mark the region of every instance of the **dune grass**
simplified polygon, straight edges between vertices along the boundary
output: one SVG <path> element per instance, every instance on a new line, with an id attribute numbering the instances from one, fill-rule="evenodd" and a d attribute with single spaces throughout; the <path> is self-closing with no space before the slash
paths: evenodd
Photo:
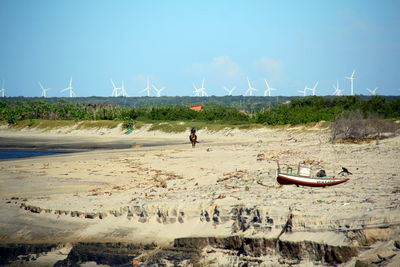
<path id="1" fill-rule="evenodd" d="M 120 121 L 111 121 L 107 120 L 97 121 L 82 121 L 78 122 L 71 120 L 34 120 L 23 120 L 19 121 L 15 124 L 8 124 L 5 122 L 4 124 L 9 126 L 10 128 L 15 129 L 31 128 L 41 130 L 47 131 L 55 129 L 63 128 L 68 127 L 76 127 L 77 130 L 106 128 L 110 129 L 118 127 L 122 122 Z"/>
<path id="2" fill-rule="evenodd" d="M 95 121 L 82 121 L 78 124 L 76 129 L 80 130 L 83 129 L 97 129 L 104 128 L 113 129 L 118 127 L 122 122 L 123 121 L 111 120 L 97 120 Z"/>
<path id="3" fill-rule="evenodd" d="M 161 122 L 153 122 L 148 122 L 148 124 L 151 125 L 149 129 L 151 131 L 161 131 L 169 133 L 179 133 L 184 132 L 193 127 L 197 130 L 207 130 L 213 132 L 217 132 L 226 129 L 233 129 L 237 128 L 238 129 L 249 130 L 257 128 L 265 127 L 265 125 L 259 124 L 251 124 L 247 123 L 243 124 L 236 123 L 210 122 L 200 122 L 202 121 L 193 122 L 183 121 L 179 122 L 175 121 Z"/>
<path id="4" fill-rule="evenodd" d="M 30 119 L 32 120 L 22 120 L 17 122 L 16 124 L 10 125 L 10 127 L 14 129 L 33 128 L 43 130 L 50 130 L 65 127 L 71 127 L 75 125 L 76 123 L 75 121 L 61 120 L 34 120 Z"/>
<path id="5" fill-rule="evenodd" d="M 266 127 L 265 125 L 261 124 L 239 123 L 241 122 L 229 123 L 219 121 L 215 122 L 193 121 L 135 121 L 132 129 L 140 129 L 145 126 L 149 126 L 149 131 L 160 131 L 168 133 L 182 133 L 193 127 L 197 130 L 207 130 L 213 132 L 217 132 L 226 129 L 235 129 L 248 130 Z M 7 125 L 13 129 L 19 129 L 30 128 L 45 131 L 55 130 L 56 129 L 69 127 L 73 130 L 94 130 L 103 128 L 112 129 L 116 128 L 122 125 L 123 121 L 115 120 L 77 121 L 69 120 L 34 120 L 25 120 L 19 121 L 15 124 L 7 124 L 7 122 L 0 122 L 0 125 Z"/>

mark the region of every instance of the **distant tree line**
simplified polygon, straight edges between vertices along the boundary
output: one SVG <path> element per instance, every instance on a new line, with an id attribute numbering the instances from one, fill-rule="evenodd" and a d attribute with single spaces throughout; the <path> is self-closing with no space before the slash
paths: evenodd
<path id="1" fill-rule="evenodd" d="M 300 99 L 293 99 L 289 105 L 282 105 L 270 110 L 262 112 L 257 112 L 255 121 L 258 123 L 265 123 L 270 125 L 301 124 L 322 121 L 333 121 L 348 114 L 359 110 L 363 116 L 366 117 L 374 114 L 385 119 L 396 119 L 400 118 L 400 98 L 389 102 L 382 97 L 376 96 L 363 100 L 358 96 L 351 96 L 326 98 L 314 96 Z"/>
<path id="2" fill-rule="evenodd" d="M 201 113 L 188 109 L 188 105 L 152 106 L 145 106 L 134 108 L 112 103 L 79 103 L 70 102 L 63 99 L 53 103 L 42 99 L 6 99 L 0 100 L 0 120 L 15 125 L 18 121 L 39 119 L 52 120 L 73 120 L 77 121 L 88 120 L 116 120 L 125 121 L 126 125 L 131 125 L 136 121 L 201 121 L 237 124 L 244 123 L 256 123 L 272 125 L 301 124 L 322 121 L 333 121 L 339 117 L 357 110 L 366 117 L 371 113 L 387 119 L 400 119 L 400 98 L 389 101 L 385 97 L 376 96 L 365 99 L 359 96 L 325 97 L 314 96 L 289 100 L 285 103 L 271 105 L 268 101 L 253 103 L 247 109 L 243 109 L 230 103 L 226 104 L 208 102 Z"/>
<path id="3" fill-rule="evenodd" d="M 249 113 L 253 113 L 264 110 L 276 107 L 281 104 L 290 101 L 298 99 L 304 99 L 304 96 L 220 96 L 198 97 L 181 96 L 145 97 L 103 97 L 94 96 L 90 97 L 75 97 L 71 98 L 67 97 L 54 97 L 50 98 L 32 97 L 7 97 L 7 101 L 23 102 L 33 100 L 40 100 L 45 101 L 51 104 L 63 102 L 82 104 L 112 104 L 124 107 L 137 108 L 160 107 L 183 106 L 203 105 L 205 107 L 213 107 L 217 106 L 232 107 Z M 400 98 L 400 96 L 382 96 L 387 102 L 391 102 Z M 364 96 L 356 96 L 361 100 L 367 100 L 371 98 L 371 96 Z M 333 98 L 330 96 L 325 96 L 324 99 Z"/>

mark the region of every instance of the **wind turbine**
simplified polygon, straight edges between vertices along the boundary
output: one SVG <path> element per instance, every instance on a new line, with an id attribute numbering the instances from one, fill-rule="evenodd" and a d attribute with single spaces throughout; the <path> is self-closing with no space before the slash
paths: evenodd
<path id="1" fill-rule="evenodd" d="M 160 97 L 161 96 L 161 92 L 166 88 L 164 87 L 163 87 L 159 89 L 155 86 L 153 84 L 152 86 L 156 92 L 157 97 Z"/>
<path id="2" fill-rule="evenodd" d="M 151 88 L 150 89 L 149 82 L 149 78 L 147 78 L 147 87 L 141 91 L 139 92 L 143 92 L 147 91 L 147 95 L 149 98 L 150 94 Z"/>
<path id="3" fill-rule="evenodd" d="M 343 96 L 342 95 L 343 90 L 339 89 L 339 83 L 337 79 L 337 82 L 336 87 L 334 84 L 333 87 L 335 90 L 333 93 L 333 95 L 339 96 Z"/>
<path id="4" fill-rule="evenodd" d="M 198 89 L 194 83 L 193 82 L 193 86 L 195 90 L 194 92 L 195 96 L 208 96 L 205 90 L 204 84 L 205 80 L 205 78 L 203 78 L 202 82 L 202 86 L 199 88 Z"/>
<path id="5" fill-rule="evenodd" d="M 257 89 L 252 87 L 250 81 L 248 77 L 247 78 L 249 88 L 246 90 L 245 95 L 247 95 L 252 96 L 252 92 L 255 91 L 257 91 Z"/>
<path id="6" fill-rule="evenodd" d="M 353 82 L 354 78 L 355 79 L 354 77 L 355 71 L 354 69 L 350 77 L 344 77 L 349 80 L 350 80 L 351 86 L 351 95 L 354 95 Z"/>
<path id="7" fill-rule="evenodd" d="M 74 91 L 73 92 L 72 83 L 72 76 L 70 79 L 69 86 L 66 88 L 65 88 L 59 92 L 69 91 L 69 97 L 75 97 L 76 95 Z"/>
<path id="8" fill-rule="evenodd" d="M 124 80 L 122 80 L 121 92 L 121 96 L 126 97 L 129 95 L 127 94 L 124 86 Z"/>
<path id="9" fill-rule="evenodd" d="M 306 85 L 303 90 L 298 90 L 298 92 L 303 94 L 303 96 L 306 96 L 306 94 L 308 86 Z"/>
<path id="10" fill-rule="evenodd" d="M 111 83 L 113 87 L 112 96 L 114 97 L 118 97 L 119 95 L 118 91 L 122 89 L 117 87 L 116 87 L 112 79 L 110 79 Z"/>
<path id="11" fill-rule="evenodd" d="M 5 96 L 5 91 L 4 84 L 4 80 L 2 80 L 2 88 L 0 90 L 1 94 L 4 99 Z"/>
<path id="12" fill-rule="evenodd" d="M 307 87 L 306 89 L 311 91 L 313 96 L 317 95 L 316 94 L 316 88 L 319 82 L 320 81 L 317 81 L 313 88 L 309 88 Z"/>
<path id="13" fill-rule="evenodd" d="M 200 92 L 198 88 L 197 89 L 195 85 L 193 82 L 194 92 L 193 90 L 194 96 L 200 96 Z"/>
<path id="14" fill-rule="evenodd" d="M 201 93 L 201 96 L 208 96 L 208 95 L 205 90 L 204 84 L 205 80 L 205 78 L 203 78 L 202 83 L 202 87 L 200 88 L 199 89 Z"/>
<path id="15" fill-rule="evenodd" d="M 266 79 L 264 79 L 265 82 L 267 87 L 264 92 L 264 96 L 271 96 L 271 91 L 276 90 L 275 88 L 271 88 L 268 83 Z"/>
<path id="16" fill-rule="evenodd" d="M 225 87 L 223 87 L 226 92 L 227 92 L 227 96 L 232 96 L 233 91 L 237 88 L 235 87 L 230 88 L 232 89 L 228 89 L 228 88 L 224 86 Z"/>
<path id="17" fill-rule="evenodd" d="M 377 86 L 375 89 L 371 90 L 368 88 L 367 87 L 367 92 L 368 90 L 371 94 L 372 95 L 377 95 L 376 92 L 378 88 Z"/>
<path id="18" fill-rule="evenodd" d="M 39 82 L 39 84 L 41 88 L 42 91 L 41 96 L 42 97 L 46 98 L 47 96 L 47 91 L 51 90 L 51 88 L 44 88 L 42 84 Z"/>

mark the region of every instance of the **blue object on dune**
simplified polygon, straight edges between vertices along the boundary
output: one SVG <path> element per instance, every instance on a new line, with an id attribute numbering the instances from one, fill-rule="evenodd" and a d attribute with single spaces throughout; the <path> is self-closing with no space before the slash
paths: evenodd
<path id="1" fill-rule="evenodd" d="M 126 135 L 133 133 L 133 130 L 130 129 L 126 131 L 125 134 L 128 134 Z"/>

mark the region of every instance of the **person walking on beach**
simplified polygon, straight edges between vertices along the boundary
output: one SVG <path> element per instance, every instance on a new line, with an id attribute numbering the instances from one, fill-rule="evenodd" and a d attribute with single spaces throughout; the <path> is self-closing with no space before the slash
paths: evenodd
<path id="1" fill-rule="evenodd" d="M 197 142 L 197 137 L 195 128 L 192 128 L 191 131 L 189 138 L 190 141 L 192 145 L 192 148 L 194 148 Z"/>

